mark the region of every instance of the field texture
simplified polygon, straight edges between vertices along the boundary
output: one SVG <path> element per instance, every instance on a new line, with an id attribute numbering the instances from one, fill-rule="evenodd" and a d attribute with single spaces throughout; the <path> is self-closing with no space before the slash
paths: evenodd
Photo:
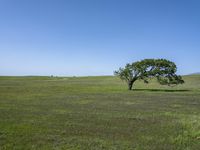
<path id="1" fill-rule="evenodd" d="M 19 150 L 39 149 L 56 150 L 64 149 L 79 150 L 130 150 L 134 149 L 139 150 L 200 150 L 200 75 L 192 76 L 184 76 L 186 82 L 184 85 L 173 87 L 160 86 L 154 80 L 151 84 L 146 85 L 141 82 L 137 82 L 134 91 L 128 91 L 125 83 L 114 77 L 73 77 L 69 78 L 43 77 L 0 77 L 0 150 L 14 149 Z"/>

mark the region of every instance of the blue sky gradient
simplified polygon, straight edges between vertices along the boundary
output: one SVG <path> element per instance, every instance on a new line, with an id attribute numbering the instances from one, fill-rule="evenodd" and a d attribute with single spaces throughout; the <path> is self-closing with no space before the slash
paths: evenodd
<path id="1" fill-rule="evenodd" d="M 112 75 L 115 70 L 129 62 L 140 60 L 146 58 L 165 58 L 173 61 L 178 65 L 178 74 L 188 74 L 200 71 L 200 0 L 0 0 L 0 75 L 49 75 L 76 76 L 99 75 Z"/>

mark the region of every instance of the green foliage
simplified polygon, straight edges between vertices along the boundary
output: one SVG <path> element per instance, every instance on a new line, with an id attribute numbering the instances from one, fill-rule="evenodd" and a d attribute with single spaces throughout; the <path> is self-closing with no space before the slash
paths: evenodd
<path id="1" fill-rule="evenodd" d="M 121 79 L 126 81 L 128 83 L 129 87 L 129 89 L 131 89 L 133 84 L 136 80 L 143 80 L 145 84 L 146 83 L 149 83 L 149 80 L 155 77 L 160 84 L 165 85 L 171 86 L 172 85 L 182 84 L 185 82 L 184 81 L 181 76 L 176 75 L 177 68 L 175 64 L 175 63 L 165 59 L 143 59 L 145 60 L 135 62 L 131 64 L 126 64 L 125 68 L 119 68 L 119 70 L 114 72 L 115 75 L 120 77 Z"/>

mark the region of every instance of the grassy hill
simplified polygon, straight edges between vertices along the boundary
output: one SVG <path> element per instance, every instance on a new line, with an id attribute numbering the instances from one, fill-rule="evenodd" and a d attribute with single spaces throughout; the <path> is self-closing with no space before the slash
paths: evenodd
<path id="1" fill-rule="evenodd" d="M 196 72 L 191 74 L 189 75 L 200 75 L 200 72 Z"/>
<path id="2" fill-rule="evenodd" d="M 60 77 L 0 77 L 0 149 L 16 149 L 20 150 L 35 149 L 78 149 L 83 150 L 94 149 L 99 150 L 104 149 L 119 150 L 138 149 L 155 150 L 160 149 L 173 150 L 192 149 L 197 150 L 200 146 L 200 75 L 184 76 L 186 84 L 171 88 L 166 86 L 161 86 L 154 81 L 147 85 L 141 82 L 136 83 L 134 91 L 128 91 L 126 84 L 117 78 L 109 76 L 101 77 L 72 77 L 68 78 Z"/>

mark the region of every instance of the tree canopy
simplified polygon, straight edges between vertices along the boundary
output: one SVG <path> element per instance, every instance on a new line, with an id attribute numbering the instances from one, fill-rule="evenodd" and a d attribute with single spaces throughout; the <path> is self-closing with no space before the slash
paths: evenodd
<path id="1" fill-rule="evenodd" d="M 181 76 L 177 75 L 176 76 L 177 68 L 177 67 L 174 62 L 164 59 L 144 59 L 144 60 L 126 64 L 127 65 L 123 68 L 119 68 L 119 70 L 115 71 L 114 74 L 127 82 L 129 90 L 131 90 L 133 85 L 136 80 L 143 80 L 145 84 L 150 82 L 148 81 L 152 78 L 156 78 L 159 83 L 163 85 L 167 85 L 170 86 L 184 83 L 184 81 Z"/>

